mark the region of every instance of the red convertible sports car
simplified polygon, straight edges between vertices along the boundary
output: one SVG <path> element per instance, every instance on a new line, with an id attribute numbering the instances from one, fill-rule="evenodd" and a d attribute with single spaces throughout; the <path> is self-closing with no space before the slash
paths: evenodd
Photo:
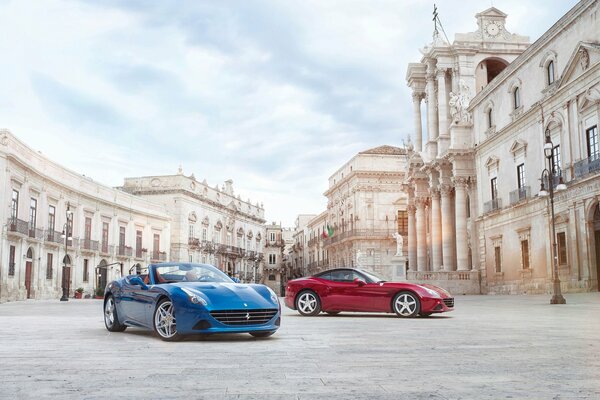
<path id="1" fill-rule="evenodd" d="M 285 304 L 289 308 L 297 310 L 302 316 L 314 316 L 323 311 L 329 314 L 337 314 L 342 311 L 365 312 L 378 312 L 395 313 L 401 317 L 429 316 L 434 313 L 452 311 L 454 306 L 454 300 L 446 290 L 432 285 L 403 282 L 388 282 L 367 271 L 355 269 L 340 268 L 322 272 L 310 277 L 302 278 L 289 281 L 286 290 Z"/>

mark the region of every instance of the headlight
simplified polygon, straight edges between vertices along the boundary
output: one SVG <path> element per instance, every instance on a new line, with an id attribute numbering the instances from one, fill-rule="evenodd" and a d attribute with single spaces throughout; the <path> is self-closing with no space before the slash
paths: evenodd
<path id="1" fill-rule="evenodd" d="M 182 291 L 187 295 L 189 300 L 194 304 L 202 304 L 203 306 L 207 306 L 207 301 L 203 298 L 193 291 L 186 288 L 181 288 Z"/>
<path id="2" fill-rule="evenodd" d="M 421 287 L 432 297 L 437 298 L 441 298 L 441 296 L 435 291 L 429 288 L 422 286 Z"/>
<path id="3" fill-rule="evenodd" d="M 267 287 L 267 288 L 270 293 L 270 297 L 273 302 L 279 304 L 278 297 L 274 291 L 271 288 Z"/>

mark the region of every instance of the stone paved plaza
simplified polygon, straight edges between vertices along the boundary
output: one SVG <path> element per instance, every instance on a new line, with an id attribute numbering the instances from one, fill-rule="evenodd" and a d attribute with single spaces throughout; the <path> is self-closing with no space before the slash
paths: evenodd
<path id="1" fill-rule="evenodd" d="M 175 343 L 162 342 L 149 332 L 129 328 L 125 333 L 110 333 L 104 328 L 100 300 L 30 301 L 0 304 L 0 399 L 56 398 L 81 399 L 129 398 L 151 399 L 509 399 L 600 399 L 600 293 L 567 294 L 567 306 L 548 305 L 550 296 L 464 296 L 456 298 L 456 312 L 424 319 L 400 319 L 390 315 L 346 314 L 305 318 L 285 308 L 280 331 L 273 338 L 258 340 L 247 334 L 190 339 Z"/>

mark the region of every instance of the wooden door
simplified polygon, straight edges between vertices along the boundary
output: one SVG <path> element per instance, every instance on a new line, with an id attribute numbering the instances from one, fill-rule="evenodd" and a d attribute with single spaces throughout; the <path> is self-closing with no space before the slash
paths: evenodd
<path id="1" fill-rule="evenodd" d="M 26 261 L 25 280 L 25 285 L 27 293 L 27 298 L 31 298 L 31 291 L 32 271 L 32 261 Z"/>

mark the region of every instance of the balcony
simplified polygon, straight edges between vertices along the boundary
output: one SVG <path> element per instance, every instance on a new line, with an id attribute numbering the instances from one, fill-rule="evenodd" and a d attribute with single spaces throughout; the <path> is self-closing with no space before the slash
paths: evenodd
<path id="1" fill-rule="evenodd" d="M 45 240 L 48 242 L 59 244 L 64 244 L 64 238 L 62 238 L 62 233 L 57 231 L 49 230 L 50 231 L 46 231 Z"/>
<path id="2" fill-rule="evenodd" d="M 131 246 L 122 245 L 118 245 L 120 246 L 117 246 L 117 256 L 120 257 L 132 257 L 133 253 L 133 250 Z"/>
<path id="3" fill-rule="evenodd" d="M 151 255 L 151 260 L 152 262 L 156 262 L 157 261 L 162 262 L 166 261 L 166 252 L 162 251 L 153 251 Z"/>
<path id="4" fill-rule="evenodd" d="M 136 248 L 135 255 L 136 258 L 140 258 L 140 259 L 144 258 L 147 253 L 147 249 L 141 248 Z"/>
<path id="5" fill-rule="evenodd" d="M 502 202 L 500 198 L 496 198 L 484 203 L 484 212 L 485 214 L 496 211 L 502 208 Z"/>
<path id="6" fill-rule="evenodd" d="M 600 171 L 600 154 L 596 154 L 575 163 L 574 166 L 574 172 L 575 178 L 581 178 L 594 173 Z"/>
<path id="7" fill-rule="evenodd" d="M 325 245 L 331 245 L 346 239 L 392 239 L 393 229 L 351 229 L 343 232 L 335 233 L 333 237 L 328 238 L 323 240 Z"/>
<path id="8" fill-rule="evenodd" d="M 188 240 L 188 244 L 191 249 L 198 249 L 200 248 L 202 244 L 200 240 L 200 239 L 193 237 L 189 237 Z"/>
<path id="9" fill-rule="evenodd" d="M 244 249 L 234 246 L 224 245 L 220 245 L 218 248 L 217 253 L 235 257 L 243 257 L 245 253 Z"/>
<path id="10" fill-rule="evenodd" d="M 513 205 L 519 202 L 531 197 L 531 196 L 530 186 L 525 186 L 511 192 L 510 193 L 510 205 Z"/>
<path id="11" fill-rule="evenodd" d="M 108 245 L 108 243 L 101 243 L 100 249 L 100 253 L 104 254 L 105 255 L 110 255 L 114 254 L 114 246 L 112 245 Z"/>
<path id="12" fill-rule="evenodd" d="M 86 239 L 84 239 L 80 241 L 81 246 L 81 250 L 96 251 L 100 250 L 99 249 L 99 242 L 96 240 Z"/>

